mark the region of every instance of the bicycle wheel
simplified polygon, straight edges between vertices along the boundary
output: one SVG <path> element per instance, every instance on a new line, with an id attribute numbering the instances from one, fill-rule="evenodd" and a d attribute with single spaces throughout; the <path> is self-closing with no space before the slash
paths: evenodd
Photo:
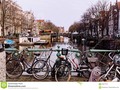
<path id="1" fill-rule="evenodd" d="M 114 75 L 112 74 L 108 74 L 106 77 L 106 74 L 102 74 L 104 75 L 101 75 L 99 79 L 97 80 L 101 82 L 103 81 L 106 82 L 112 81 L 114 79 Z"/>
<path id="2" fill-rule="evenodd" d="M 43 60 L 39 60 L 37 61 L 36 61 L 32 67 L 32 73 L 35 79 L 36 78 L 38 80 L 42 80 L 46 78 L 48 76 L 49 72 L 49 68 L 48 64 L 44 61 Z"/>
<path id="3" fill-rule="evenodd" d="M 55 80 L 59 82 L 60 81 L 69 81 L 71 77 L 71 68 L 68 67 L 70 66 L 65 65 L 61 65 L 54 71 L 56 71 L 55 74 Z"/>
<path id="4" fill-rule="evenodd" d="M 88 70 L 82 72 L 83 77 L 87 78 L 88 79 L 89 79 L 91 72 Z"/>
<path id="5" fill-rule="evenodd" d="M 13 78 L 17 78 L 21 76 L 23 72 L 23 66 L 21 62 L 17 60 L 9 60 L 8 62 L 7 60 L 6 67 L 6 73 L 8 77 Z"/>

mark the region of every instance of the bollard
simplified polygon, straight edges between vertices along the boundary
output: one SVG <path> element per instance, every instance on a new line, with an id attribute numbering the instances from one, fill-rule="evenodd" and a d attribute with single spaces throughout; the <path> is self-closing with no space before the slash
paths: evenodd
<path id="1" fill-rule="evenodd" d="M 82 51 L 83 53 L 86 49 L 85 40 L 86 42 L 85 38 L 82 38 Z"/>
<path id="2" fill-rule="evenodd" d="M 4 50 L 3 46 L 0 42 L 0 83 L 2 81 L 6 81 L 6 54 Z"/>

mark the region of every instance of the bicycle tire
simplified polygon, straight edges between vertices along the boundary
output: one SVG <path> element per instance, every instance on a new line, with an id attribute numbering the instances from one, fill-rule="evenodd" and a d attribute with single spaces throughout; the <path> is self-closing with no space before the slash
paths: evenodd
<path id="1" fill-rule="evenodd" d="M 20 61 L 12 59 L 13 60 L 8 60 L 6 64 L 6 73 L 9 78 L 17 78 L 21 76 L 23 72 L 23 65 Z"/>
<path id="2" fill-rule="evenodd" d="M 98 79 L 98 81 L 103 82 L 103 81 L 107 81 L 108 80 L 107 76 L 106 78 L 104 73 L 103 75 L 101 75 Z"/>
<path id="3" fill-rule="evenodd" d="M 82 72 L 83 77 L 87 78 L 88 79 L 89 79 L 91 72 L 87 70 Z"/>
<path id="4" fill-rule="evenodd" d="M 66 81 L 70 81 L 71 75 L 71 68 L 67 65 L 60 65 L 57 69 L 56 67 L 55 74 L 55 80 L 58 82 L 60 82 L 63 81 L 61 82 Z M 67 68 L 67 71 L 64 70 Z M 62 77 L 63 77 L 63 78 L 62 79 Z"/>
<path id="5" fill-rule="evenodd" d="M 112 78 L 111 75 L 104 76 L 107 74 L 104 74 L 102 75 L 98 78 L 98 81 L 103 82 L 108 82 L 113 80 L 113 76 Z"/>
<path id="6" fill-rule="evenodd" d="M 49 74 L 49 67 L 47 63 L 48 62 L 46 62 L 43 60 L 39 60 L 35 62 L 32 67 L 32 74 L 34 78 L 38 80 L 42 80 L 46 78 Z"/>

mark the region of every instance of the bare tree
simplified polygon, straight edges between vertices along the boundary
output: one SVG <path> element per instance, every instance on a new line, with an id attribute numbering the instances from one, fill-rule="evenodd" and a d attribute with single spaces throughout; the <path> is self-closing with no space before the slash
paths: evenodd
<path id="1" fill-rule="evenodd" d="M 34 16 L 32 12 L 28 11 L 26 11 L 26 12 L 22 10 L 20 6 L 15 2 L 14 2 L 11 0 L 1 0 L 0 6 L 1 4 L 1 20 L 0 24 L 2 28 L 2 30 L 1 28 L 2 34 L 4 37 L 9 30 L 10 32 L 16 34 L 22 32 L 22 30 L 29 29 L 31 29 L 32 31 L 34 24 Z"/>
<path id="2" fill-rule="evenodd" d="M 46 30 L 50 30 L 57 33 L 59 32 L 59 28 L 50 21 L 44 21 L 44 24 L 41 24 L 41 22 L 39 22 L 39 30 L 43 30 L 42 31 Z"/>
<path id="3" fill-rule="evenodd" d="M 22 18 L 24 25 L 23 25 L 25 29 L 27 29 L 32 30 L 34 25 L 34 18 L 35 20 L 33 13 L 30 11 L 25 11 L 23 15 L 25 17 Z"/>
<path id="4" fill-rule="evenodd" d="M 107 28 L 107 23 L 106 25 L 108 17 L 107 16 L 107 12 L 109 8 L 108 3 L 108 2 L 104 0 L 102 1 L 98 1 L 98 3 L 88 9 L 84 15 L 82 17 L 82 22 L 86 22 L 85 21 L 89 22 L 87 25 L 88 28 L 89 26 L 89 30 L 88 33 L 90 31 L 92 36 L 93 36 L 92 33 L 96 33 L 98 37 L 98 34 L 102 34 L 100 35 L 103 36 L 106 30 L 107 33 L 109 31 L 105 29 L 107 29 L 106 26 Z"/>
<path id="5" fill-rule="evenodd" d="M 1 0 L 1 23 L 0 23 L 2 27 L 2 31 L 1 29 L 2 33 L 2 35 L 5 36 L 5 23 L 7 18 L 5 17 L 7 17 L 7 13 L 9 9 L 9 5 L 10 5 L 8 0 Z"/>

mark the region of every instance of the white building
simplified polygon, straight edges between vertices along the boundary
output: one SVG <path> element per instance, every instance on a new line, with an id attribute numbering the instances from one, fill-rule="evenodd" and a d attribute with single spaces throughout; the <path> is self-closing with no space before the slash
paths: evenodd
<path id="1" fill-rule="evenodd" d="M 115 5 L 110 5 L 109 16 L 108 22 L 109 34 L 110 37 L 120 37 L 120 2 L 116 2 Z"/>
<path id="2" fill-rule="evenodd" d="M 2 3 L 4 2 L 0 2 L 0 23 L 1 21 L 0 28 L 0 36 L 2 36 L 2 30 L 1 32 L 3 25 L 4 25 L 4 35 L 6 36 L 8 33 L 9 32 L 12 34 L 18 34 L 22 32 L 23 31 L 27 30 L 28 28 L 32 29 L 33 27 L 34 20 L 34 16 L 32 12 L 24 11 L 22 9 L 19 5 L 11 0 L 1 0 L 6 2 Z M 3 10 L 4 10 L 6 9 L 5 13 L 6 12 L 3 16 Z M 3 23 L 4 20 L 4 24 Z"/>

